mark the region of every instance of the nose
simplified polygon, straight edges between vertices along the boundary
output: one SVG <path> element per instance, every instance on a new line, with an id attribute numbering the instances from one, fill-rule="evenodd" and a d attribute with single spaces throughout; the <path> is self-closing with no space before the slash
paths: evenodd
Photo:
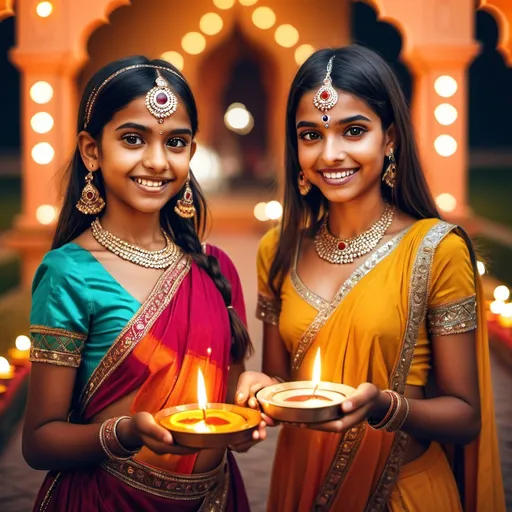
<path id="1" fill-rule="evenodd" d="M 322 153 L 322 159 L 326 167 L 330 167 L 342 161 L 346 158 L 347 154 L 345 148 L 344 142 L 342 138 L 334 135 L 326 137 Z"/>
<path id="2" fill-rule="evenodd" d="M 169 168 L 169 164 L 166 153 L 165 149 L 162 145 L 158 143 L 148 145 L 143 156 L 143 164 L 145 168 L 152 171 L 156 173 L 161 173 L 167 171 Z"/>

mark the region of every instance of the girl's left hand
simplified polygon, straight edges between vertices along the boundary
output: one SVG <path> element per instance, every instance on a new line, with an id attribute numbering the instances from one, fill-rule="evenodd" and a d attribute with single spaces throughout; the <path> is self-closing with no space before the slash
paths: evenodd
<path id="1" fill-rule="evenodd" d="M 370 417 L 379 417 L 382 410 L 384 415 L 390 404 L 390 400 L 388 395 L 377 388 L 374 384 L 368 383 L 363 383 L 350 395 L 342 402 L 341 407 L 343 415 L 341 419 L 323 423 L 305 424 L 299 425 L 302 427 L 323 431 L 340 433 L 356 426 Z"/>

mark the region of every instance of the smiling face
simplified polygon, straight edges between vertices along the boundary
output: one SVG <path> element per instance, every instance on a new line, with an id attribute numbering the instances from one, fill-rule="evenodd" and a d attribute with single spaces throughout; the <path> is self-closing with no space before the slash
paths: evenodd
<path id="1" fill-rule="evenodd" d="M 394 134 L 392 128 L 384 131 L 379 117 L 363 100 L 338 89 L 338 103 L 327 112 L 321 112 L 314 106 L 313 101 L 316 91 L 305 93 L 299 103 L 296 115 L 298 154 L 300 167 L 309 181 L 320 189 L 329 202 L 341 203 L 351 201 L 369 194 L 380 194 L 380 181 L 385 156 L 394 145 Z M 329 127 L 325 128 L 327 114 Z"/>
<path id="2" fill-rule="evenodd" d="M 92 165 L 101 169 L 106 191 L 106 202 L 109 209 L 119 206 L 145 213 L 154 213 L 160 211 L 165 204 L 181 190 L 188 176 L 190 161 L 195 151 L 195 146 L 189 117 L 183 102 L 178 99 L 178 106 L 176 112 L 159 124 L 157 119 L 150 114 L 145 104 L 145 96 L 134 100 L 114 115 L 112 119 L 103 129 L 99 144 L 86 131 L 79 134 L 79 145 L 85 165 L 90 169 Z"/>

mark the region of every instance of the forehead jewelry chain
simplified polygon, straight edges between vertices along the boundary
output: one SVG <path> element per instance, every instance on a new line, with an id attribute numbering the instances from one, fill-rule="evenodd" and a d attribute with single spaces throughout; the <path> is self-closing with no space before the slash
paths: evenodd
<path id="1" fill-rule="evenodd" d="M 333 61 L 335 57 L 334 56 L 329 59 L 326 70 L 326 75 L 321 86 L 318 90 L 313 99 L 314 106 L 322 112 L 326 112 L 334 107 L 338 101 L 338 94 L 332 85 L 332 81 L 331 76 Z M 325 128 L 329 128 L 330 115 L 324 114 L 322 118 Z"/>
<path id="2" fill-rule="evenodd" d="M 182 252 L 178 246 L 174 243 L 166 232 L 162 230 L 162 233 L 165 239 L 165 248 L 155 251 L 146 250 L 131 244 L 117 237 L 107 230 L 101 225 L 100 221 L 97 217 L 91 224 L 92 234 L 96 241 L 106 249 L 125 260 L 146 268 L 161 269 L 167 268 L 175 263 L 180 257 Z"/>
<path id="3" fill-rule="evenodd" d="M 314 244 L 317 255 L 326 261 L 333 264 L 344 264 L 351 263 L 356 259 L 368 253 L 375 248 L 382 239 L 391 224 L 393 218 L 394 210 L 387 202 L 384 211 L 380 219 L 376 222 L 367 230 L 356 237 L 345 239 L 339 238 L 331 234 L 328 227 L 328 215 L 326 215 L 317 233 L 314 238 Z"/>

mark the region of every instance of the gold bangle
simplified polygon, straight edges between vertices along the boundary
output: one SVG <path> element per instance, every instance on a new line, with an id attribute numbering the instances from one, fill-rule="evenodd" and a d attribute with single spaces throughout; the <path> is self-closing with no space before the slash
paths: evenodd
<path id="1" fill-rule="evenodd" d="M 133 450 L 126 449 L 119 440 L 116 430 L 119 422 L 124 419 L 129 419 L 129 416 L 122 416 L 108 419 L 103 422 L 100 428 L 99 434 L 99 438 L 102 449 L 110 460 L 128 460 L 140 450 L 140 448 Z"/>
<path id="2" fill-rule="evenodd" d="M 390 405 L 386 413 L 380 422 L 374 423 L 370 420 L 368 422 L 371 427 L 377 430 L 381 429 L 386 425 L 390 418 L 393 414 L 397 404 L 397 399 L 395 395 L 389 390 L 383 390 L 390 398 Z"/>

